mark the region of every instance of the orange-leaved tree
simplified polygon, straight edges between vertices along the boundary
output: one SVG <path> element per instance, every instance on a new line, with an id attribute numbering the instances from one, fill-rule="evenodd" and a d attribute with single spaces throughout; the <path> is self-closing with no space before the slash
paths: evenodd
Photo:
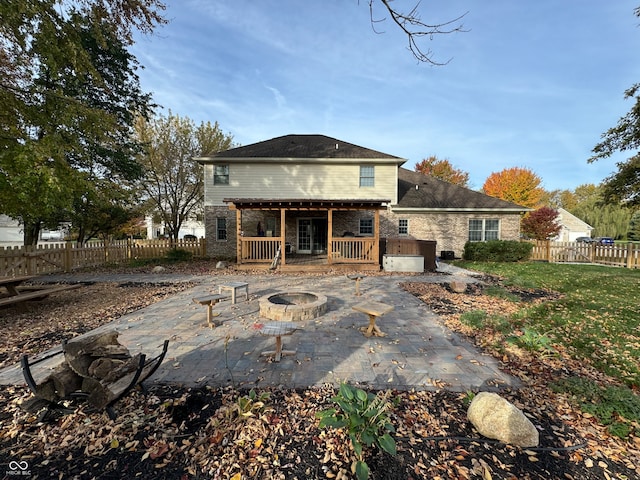
<path id="1" fill-rule="evenodd" d="M 539 207 L 545 193 L 544 189 L 540 185 L 542 180 L 535 173 L 526 168 L 513 167 L 505 169 L 500 172 L 494 172 L 487 178 L 483 186 L 483 192 L 488 195 L 508 201 L 525 207 L 534 208 Z"/>
<path id="2" fill-rule="evenodd" d="M 468 173 L 456 168 L 450 163 L 448 159 L 439 159 L 435 156 L 430 156 L 415 165 L 415 171 L 423 174 L 432 176 L 456 185 L 467 187 L 468 185 L 469 175 Z"/>

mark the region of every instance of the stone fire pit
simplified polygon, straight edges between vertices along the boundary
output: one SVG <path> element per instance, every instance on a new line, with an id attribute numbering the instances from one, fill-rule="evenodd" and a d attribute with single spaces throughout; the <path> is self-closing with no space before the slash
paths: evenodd
<path id="1" fill-rule="evenodd" d="M 260 316 L 277 321 L 302 321 L 316 318 L 324 314 L 327 308 L 327 299 L 324 295 L 308 292 L 280 292 L 262 297 L 259 301 L 260 309 Z"/>

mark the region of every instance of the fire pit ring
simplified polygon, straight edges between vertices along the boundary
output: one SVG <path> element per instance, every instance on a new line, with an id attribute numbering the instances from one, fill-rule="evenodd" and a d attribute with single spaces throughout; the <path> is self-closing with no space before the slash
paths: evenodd
<path id="1" fill-rule="evenodd" d="M 264 296 L 259 300 L 260 310 L 260 316 L 277 321 L 303 321 L 316 318 L 324 314 L 327 308 L 327 297 L 320 294 L 309 292 L 296 292 L 280 292 Z"/>

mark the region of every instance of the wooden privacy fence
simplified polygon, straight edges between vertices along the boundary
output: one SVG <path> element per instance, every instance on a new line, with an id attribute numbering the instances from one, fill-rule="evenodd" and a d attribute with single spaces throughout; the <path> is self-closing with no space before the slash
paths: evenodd
<path id="1" fill-rule="evenodd" d="M 630 268 L 640 268 L 640 245 L 634 243 L 607 245 L 600 245 L 593 243 L 545 241 L 536 241 L 531 256 L 531 260 L 546 261 L 556 263 L 590 263 L 623 267 Z"/>
<path id="2" fill-rule="evenodd" d="M 77 269 L 126 262 L 135 259 L 144 259 L 163 258 L 171 249 L 178 249 L 187 251 L 197 258 L 206 257 L 205 239 L 175 241 L 168 239 L 146 240 L 128 240 L 106 242 L 99 241 L 81 245 L 70 242 L 66 243 L 53 243 L 34 246 L 6 247 L 0 247 L 0 276 L 36 275 L 61 272 L 69 272 Z"/>

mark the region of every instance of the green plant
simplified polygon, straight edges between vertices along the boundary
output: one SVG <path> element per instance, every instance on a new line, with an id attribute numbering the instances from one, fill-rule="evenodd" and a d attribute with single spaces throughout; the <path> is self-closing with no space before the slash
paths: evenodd
<path id="1" fill-rule="evenodd" d="M 637 425 L 640 420 L 640 397 L 627 387 L 621 386 L 610 386 L 602 387 L 591 380 L 579 377 L 570 377 L 554 383 L 549 387 L 556 392 L 569 394 L 573 403 L 578 405 L 581 409 L 597 418 L 602 424 L 607 426 L 610 433 L 621 438 L 626 438 L 634 432 L 633 424 Z"/>
<path id="2" fill-rule="evenodd" d="M 264 413 L 270 409 L 266 403 L 270 398 L 270 393 L 266 392 L 259 394 L 252 388 L 246 395 L 239 396 L 229 410 L 230 413 L 238 418 L 243 419 Z"/>
<path id="3" fill-rule="evenodd" d="M 505 262 L 518 262 L 528 260 L 534 245 L 527 242 L 496 240 L 482 242 L 467 242 L 464 247 L 463 254 L 463 258 L 468 261 L 482 261 Z"/>
<path id="4" fill-rule="evenodd" d="M 507 339 L 508 342 L 516 345 L 532 353 L 536 353 L 549 354 L 553 352 L 552 341 L 547 335 L 541 334 L 534 330 L 525 328 L 523 331 L 522 335 L 516 335 Z"/>
<path id="5" fill-rule="evenodd" d="M 514 302 L 518 302 L 520 300 L 518 296 L 512 293 L 508 290 L 501 286 L 491 285 L 483 289 L 483 293 L 490 296 L 503 299 Z"/>
<path id="6" fill-rule="evenodd" d="M 358 480 L 363 480 L 369 477 L 369 467 L 363 459 L 363 446 L 369 447 L 374 445 L 392 455 L 396 455 L 396 448 L 395 441 L 390 434 L 396 431 L 389 420 L 389 412 L 397 402 L 390 400 L 390 391 L 380 392 L 374 394 L 352 386 L 346 383 L 342 383 L 336 396 L 332 397 L 332 401 L 338 405 L 339 409 L 331 408 L 317 413 L 315 417 L 320 418 L 319 428 L 329 427 L 346 430 L 356 457 L 355 472 Z"/>
<path id="7" fill-rule="evenodd" d="M 464 405 L 467 407 L 469 406 L 475 397 L 476 394 L 472 391 L 468 390 L 465 394 L 462 399 Z"/>
<path id="8" fill-rule="evenodd" d="M 488 315 L 484 310 L 471 310 L 473 311 L 466 312 L 460 315 L 460 322 L 465 325 L 475 328 L 482 328 L 484 324 L 487 319 Z"/>
<path id="9" fill-rule="evenodd" d="M 192 259 L 193 255 L 192 253 L 188 251 L 183 249 L 173 248 L 167 252 L 166 257 L 168 261 L 172 262 L 176 262 L 187 261 Z"/>

